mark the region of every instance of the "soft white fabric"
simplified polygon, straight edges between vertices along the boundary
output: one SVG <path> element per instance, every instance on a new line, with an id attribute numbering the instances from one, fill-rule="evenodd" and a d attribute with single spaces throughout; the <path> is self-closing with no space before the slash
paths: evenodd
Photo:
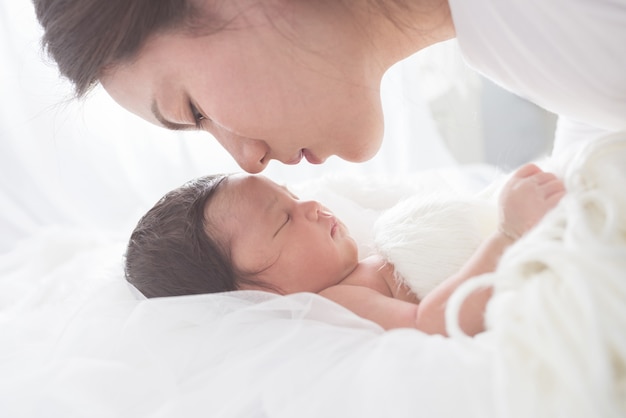
<path id="1" fill-rule="evenodd" d="M 489 331 L 474 339 L 465 339 L 450 320 L 451 339 L 425 335 L 415 330 L 387 331 L 316 295 L 302 294 L 281 297 L 255 291 L 138 301 L 123 280 L 121 265 L 125 241 L 97 230 L 53 228 L 30 238 L 0 259 L 0 416 L 23 417 L 284 417 L 410 417 L 418 415 L 437 417 L 623 417 L 625 412 L 626 330 L 626 264 L 626 199 L 622 188 L 626 177 L 626 138 L 597 143 L 598 147 L 573 157 L 571 165 L 554 160 L 555 169 L 566 176 L 569 193 L 557 209 L 506 254 L 497 272 L 474 279 L 451 300 L 448 316 L 454 318 L 459 299 L 475 283 L 495 283 L 495 295 L 488 312 Z M 331 209 L 353 214 L 343 219 L 360 229 L 413 192 L 433 193 L 438 188 L 476 193 L 454 173 L 437 172 L 393 182 L 335 177 L 320 180 L 306 188 L 312 196 L 324 193 Z"/>
<path id="2" fill-rule="evenodd" d="M 433 194 L 415 195 L 402 201 L 382 214 L 376 221 L 374 228 L 374 243 L 377 253 L 394 266 L 394 272 L 398 280 L 407 285 L 420 300 L 430 291 L 444 280 L 459 270 L 468 260 L 487 236 L 495 231 L 497 224 L 497 208 L 495 200 L 485 197 L 464 197 L 458 194 L 447 194 L 440 191 Z"/>
<path id="3" fill-rule="evenodd" d="M 380 327 L 319 296 L 307 293 L 282 297 L 260 292 L 235 292 L 223 294 L 145 300 L 136 298 L 123 279 L 122 264 L 125 241 L 97 230 L 52 227 L 33 236 L 0 258 L 0 415 L 15 418 L 64 417 L 243 417 L 412 417 L 419 413 L 436 417 L 464 416 L 482 418 L 495 417 L 493 352 L 487 335 L 470 343 L 428 336 L 412 329 L 385 333 Z M 322 198 L 333 211 L 345 213 L 344 220 L 361 237 L 364 251 L 372 246 L 365 232 L 382 210 L 415 193 L 444 189 L 477 192 L 468 179 L 494 175 L 491 171 L 451 169 L 416 174 L 397 181 L 349 176 L 330 176 L 292 188 L 301 190 L 303 198 Z"/>
<path id="4" fill-rule="evenodd" d="M 449 2 L 460 48 L 469 65 L 495 82 L 517 94 L 561 116 L 598 129 L 613 131 L 626 129 L 626 21 L 626 0 L 450 0 Z M 558 136 L 556 145 L 560 150 L 569 139 L 569 135 Z"/>

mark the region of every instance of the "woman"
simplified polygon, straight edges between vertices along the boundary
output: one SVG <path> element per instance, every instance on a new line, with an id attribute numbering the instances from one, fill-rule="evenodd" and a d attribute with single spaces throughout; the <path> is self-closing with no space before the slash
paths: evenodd
<path id="1" fill-rule="evenodd" d="M 433 44 L 456 37 L 468 62 L 492 80 L 562 116 L 557 146 L 578 131 L 591 138 L 600 132 L 626 129 L 626 59 L 623 49 L 626 39 L 626 0 L 403 0 L 265 0 L 170 0 L 100 1 L 34 0 L 39 20 L 45 30 L 44 43 L 64 75 L 74 82 L 79 97 L 98 81 L 120 105 L 147 120 L 170 129 L 199 129 L 209 131 L 229 152 L 243 169 L 253 174 L 262 171 L 272 158 L 287 164 L 297 164 L 303 158 L 317 165 L 333 154 L 355 163 L 371 158 L 379 148 L 384 126 L 379 90 L 382 77 L 393 64 Z"/>

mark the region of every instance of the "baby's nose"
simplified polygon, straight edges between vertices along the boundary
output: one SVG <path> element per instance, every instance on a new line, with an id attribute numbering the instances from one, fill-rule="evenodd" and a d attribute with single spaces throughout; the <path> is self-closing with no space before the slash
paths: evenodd
<path id="1" fill-rule="evenodd" d="M 314 201 L 306 201 L 301 203 L 305 211 L 305 215 L 309 220 L 313 221 L 317 221 L 321 217 L 330 216 L 318 202 Z"/>
<path id="2" fill-rule="evenodd" d="M 318 212 L 319 216 L 322 217 L 330 217 L 334 216 L 333 213 L 328 210 L 328 209 L 321 207 Z"/>

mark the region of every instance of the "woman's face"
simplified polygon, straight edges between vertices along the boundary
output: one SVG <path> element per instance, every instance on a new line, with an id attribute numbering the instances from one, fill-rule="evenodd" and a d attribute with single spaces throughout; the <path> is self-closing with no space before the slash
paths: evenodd
<path id="1" fill-rule="evenodd" d="M 316 7 L 317 2 L 280 2 L 287 7 L 306 9 L 273 11 L 263 2 L 253 2 L 247 7 L 242 6 L 248 0 L 230 0 L 220 10 L 231 23 L 212 34 L 195 37 L 179 31 L 154 36 L 148 39 L 136 59 L 108 69 L 101 78 L 102 85 L 120 105 L 150 122 L 172 129 L 202 129 L 212 134 L 226 149 L 243 169 L 251 173 L 261 172 L 272 158 L 287 164 L 296 164 L 303 158 L 317 165 L 332 154 L 356 163 L 370 158 L 378 151 L 383 131 L 383 123 L 379 89 L 384 70 L 378 65 L 369 65 L 362 41 L 357 34 L 364 29 L 350 24 L 349 14 L 336 2 L 322 2 L 324 7 Z"/>
<path id="2" fill-rule="evenodd" d="M 301 201 L 286 189 L 262 176 L 246 175 L 235 175 L 229 177 L 205 209 L 205 217 L 210 225 L 213 237 L 229 248 L 234 266 L 242 271 L 253 273 L 254 278 L 279 289 L 282 293 L 311 292 L 317 293 L 340 282 L 354 270 L 358 262 L 357 244 L 349 235 L 347 228 L 330 211 L 314 201 Z"/>

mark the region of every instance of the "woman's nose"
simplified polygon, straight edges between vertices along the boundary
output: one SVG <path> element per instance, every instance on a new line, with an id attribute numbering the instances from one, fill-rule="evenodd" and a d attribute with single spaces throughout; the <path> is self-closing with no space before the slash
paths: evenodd
<path id="1" fill-rule="evenodd" d="M 269 147 L 262 141 L 245 139 L 235 151 L 231 153 L 240 167 L 247 172 L 253 174 L 259 173 L 263 171 L 270 161 L 269 154 Z"/>
<path id="2" fill-rule="evenodd" d="M 257 174 L 264 170 L 270 160 L 265 151 L 259 147 L 254 147 L 246 146 L 243 151 L 233 156 L 241 168 L 251 174 Z"/>
<path id="3" fill-rule="evenodd" d="M 228 151 L 242 169 L 249 173 L 254 174 L 263 171 L 270 161 L 270 149 L 265 141 L 242 137 L 221 127 L 215 134 L 215 136 L 223 147 Z"/>

